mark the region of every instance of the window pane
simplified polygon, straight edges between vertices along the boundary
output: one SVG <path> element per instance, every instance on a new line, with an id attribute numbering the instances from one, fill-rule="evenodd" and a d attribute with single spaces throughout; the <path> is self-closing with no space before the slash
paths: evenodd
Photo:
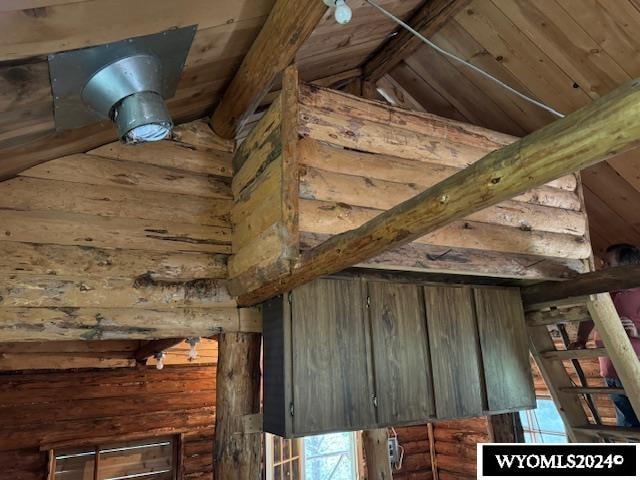
<path id="1" fill-rule="evenodd" d="M 542 443 L 568 443 L 568 441 L 566 435 L 561 435 L 547 434 L 545 433 L 541 435 L 542 439 Z"/>
<path id="2" fill-rule="evenodd" d="M 343 433 L 335 433 L 304 438 L 304 460 L 305 480 L 356 480 L 356 466 L 354 450 L 354 434 L 350 432 Z"/>
<path id="3" fill-rule="evenodd" d="M 540 430 L 545 431 L 556 432 L 564 434 L 565 430 L 564 425 L 553 401 L 545 399 L 538 399 L 537 402 L 536 415 Z"/>
<path id="4" fill-rule="evenodd" d="M 525 440 L 526 443 L 535 443 L 539 442 L 546 443 L 567 443 L 567 439 L 563 422 L 553 401 L 548 399 L 537 399 L 537 409 L 531 410 L 519 413 L 522 420 Z"/>
<path id="5" fill-rule="evenodd" d="M 95 455 L 93 449 L 89 450 L 85 449 L 71 449 L 56 451 L 55 454 L 56 457 L 55 480 L 93 480 L 94 459 Z"/>

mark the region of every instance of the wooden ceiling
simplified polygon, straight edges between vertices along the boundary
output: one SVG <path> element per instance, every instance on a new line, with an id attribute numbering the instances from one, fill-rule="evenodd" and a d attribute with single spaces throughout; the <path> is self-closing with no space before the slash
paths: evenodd
<path id="1" fill-rule="evenodd" d="M 480 67 L 512 86 L 546 103 L 564 114 L 570 113 L 629 80 L 640 76 L 640 3 L 636 0 L 548 0 L 533 2 L 526 0 L 475 0 L 459 12 L 431 37 L 435 43 Z M 466 67 L 445 58 L 424 44 L 413 54 L 391 71 L 391 77 L 429 112 L 465 121 L 515 135 L 524 135 L 554 120 L 552 115 L 520 99 Z M 585 198 L 590 220 L 590 229 L 594 250 L 599 253 L 610 244 L 621 242 L 640 244 L 640 152 L 633 152 L 597 165 L 583 172 Z"/>
<path id="2" fill-rule="evenodd" d="M 176 26 L 199 25 L 176 96 L 168 102 L 175 121 L 182 122 L 210 114 L 269 14 L 275 0 L 239 0 L 232 2 L 205 0 L 172 1 L 156 0 L 151 7 L 142 2 L 86 0 L 6 0 L 0 6 L 0 128 L 0 179 L 6 178 L 34 164 L 63 155 L 85 151 L 113 140 L 114 129 L 105 123 L 65 132 L 54 131 L 52 100 L 46 54 L 153 33 Z M 640 38 L 636 35 L 640 25 L 640 0 L 472 0 L 452 18 L 428 33 L 437 44 L 469 60 L 511 85 L 543 101 L 567 114 L 640 74 Z M 426 111 L 521 136 L 554 120 L 550 114 L 514 96 L 465 67 L 451 62 L 423 45 L 398 65 L 381 82 L 391 83 L 408 93 Z M 297 55 L 302 78 L 308 82 L 360 68 L 396 29 L 394 24 L 361 0 L 349 0 L 354 12 L 352 22 L 346 26 L 336 25 L 329 10 Z M 640 154 L 631 153 L 591 168 L 583 174 L 593 242 L 596 252 L 620 240 L 640 244 Z M 378 0 L 384 6 L 405 20 L 425 2 L 418 0 Z M 437 7 L 450 0 L 426 0 Z"/>
<path id="3" fill-rule="evenodd" d="M 198 30 L 189 54 L 176 95 L 168 103 L 175 122 L 184 122 L 210 114 L 270 12 L 275 0 L 238 0 L 230 1 L 192 0 L 177 2 L 170 0 L 154 0 L 153 5 L 145 2 L 86 0 L 7 0 L 0 4 L 0 137 L 0 180 L 42 161 L 71 153 L 82 152 L 116 139 L 112 125 L 105 123 L 65 132 L 55 132 L 52 98 L 46 54 L 80 48 L 157 32 L 177 26 L 198 24 Z M 355 19 L 346 27 L 337 25 L 328 11 L 298 56 L 302 79 L 315 80 L 356 67 L 394 31 L 394 24 L 378 14 L 360 0 L 351 0 Z M 383 0 L 382 4 L 404 19 L 419 5 L 421 0 Z"/>

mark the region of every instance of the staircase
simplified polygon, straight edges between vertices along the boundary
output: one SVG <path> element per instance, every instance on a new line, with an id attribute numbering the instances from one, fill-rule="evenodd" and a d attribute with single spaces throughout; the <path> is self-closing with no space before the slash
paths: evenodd
<path id="1" fill-rule="evenodd" d="M 584 296 L 529 305 L 525 306 L 530 351 L 535 360 L 553 399 L 564 422 L 569 439 L 573 442 L 640 442 L 640 428 L 625 428 L 602 424 L 601 417 L 594 396 L 618 393 L 625 393 L 623 389 L 589 385 L 580 364 L 580 360 L 608 356 L 607 348 L 591 348 L 576 350 L 566 350 L 570 338 L 566 331 L 566 326 L 590 319 L 590 303 L 593 297 Z M 557 340 L 552 337 L 551 331 L 555 325 L 560 334 Z M 574 371 L 577 384 L 572 378 L 570 371 Z"/>

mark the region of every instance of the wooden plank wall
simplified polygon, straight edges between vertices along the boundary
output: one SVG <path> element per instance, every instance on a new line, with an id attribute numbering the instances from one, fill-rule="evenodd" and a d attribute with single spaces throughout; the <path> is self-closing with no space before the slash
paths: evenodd
<path id="1" fill-rule="evenodd" d="M 215 313 L 236 314 L 235 302 L 221 282 L 227 275 L 226 259 L 231 252 L 231 154 L 234 144 L 216 138 L 205 123 L 195 122 L 177 127 L 174 140 L 132 147 L 111 143 L 86 153 L 59 158 L 32 168 L 13 179 L 0 183 L 0 328 L 0 340 L 11 341 L 65 339 L 66 330 L 29 331 L 12 328 L 19 318 L 21 324 L 67 321 L 85 330 L 84 339 L 118 338 L 118 331 L 110 332 L 105 319 L 137 319 L 140 328 L 125 332 L 129 339 L 177 336 L 154 330 L 154 323 L 160 316 L 185 324 Z"/>
<path id="2" fill-rule="evenodd" d="M 353 229 L 375 216 L 461 170 L 491 151 L 513 142 L 515 137 L 425 114 L 411 112 L 338 92 L 303 84 L 300 88 L 299 162 L 300 226 L 302 249 L 311 248 L 329 236 Z M 591 253 L 586 231 L 586 216 L 580 196 L 576 175 L 569 175 L 522 194 L 512 200 L 477 213 L 426 236 L 402 248 L 367 262 L 368 267 L 411 270 L 432 270 L 527 278 L 561 278 L 586 269 L 585 260 Z"/>
<path id="3" fill-rule="evenodd" d="M 34 373 L 22 372 L 0 373 L 0 383 L 4 386 L 0 391 L 0 467 L 3 477 L 19 480 L 43 480 L 47 470 L 46 454 L 38 449 L 43 445 L 57 443 L 86 446 L 96 440 L 105 443 L 121 441 L 123 437 L 149 438 L 184 433 L 184 480 L 212 479 L 212 445 L 215 405 L 215 365 L 201 366 L 167 366 L 162 371 L 152 367 Z"/>

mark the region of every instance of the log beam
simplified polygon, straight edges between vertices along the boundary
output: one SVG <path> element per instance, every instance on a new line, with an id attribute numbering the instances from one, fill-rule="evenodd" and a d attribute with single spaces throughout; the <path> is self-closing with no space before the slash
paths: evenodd
<path id="1" fill-rule="evenodd" d="M 422 44 L 421 40 L 403 28 L 399 28 L 398 34 L 392 37 L 364 64 L 363 71 L 365 80 L 376 82 L 403 60 L 412 54 Z M 420 8 L 406 23 L 427 38 L 441 29 L 443 25 L 457 13 L 469 4 L 471 0 L 426 0 Z"/>
<path id="2" fill-rule="evenodd" d="M 636 355 L 611 298 L 608 293 L 601 293 L 591 297 L 587 304 L 589 311 L 609 357 L 624 388 L 636 415 L 640 416 L 640 361 Z"/>
<path id="3" fill-rule="evenodd" d="M 0 342 L 25 342 L 111 340 L 150 340 L 167 338 L 208 337 L 226 332 L 261 332 L 262 318 L 260 310 L 231 307 L 201 308 L 166 308 L 162 309 L 61 307 L 57 308 L 35 307 L 0 307 Z"/>
<path id="4" fill-rule="evenodd" d="M 367 469 L 367 478 L 370 480 L 392 480 L 392 475 L 389 455 L 388 436 L 387 428 L 376 429 L 364 430 L 362 433 L 363 444 Z"/>
<path id="5" fill-rule="evenodd" d="M 260 352 L 261 338 L 260 334 L 231 333 L 220 335 L 218 342 L 218 353 L 216 393 L 216 419 L 213 450 L 214 478 L 218 480 L 259 479 L 261 470 L 261 432 L 246 432 L 244 426 L 246 416 L 260 413 Z"/>
<path id="6" fill-rule="evenodd" d="M 211 118 L 210 125 L 216 134 L 224 138 L 233 139 L 269 90 L 277 75 L 295 59 L 296 53 L 311 33 L 328 8 L 321 0 L 276 0 L 269 16 L 238 70 L 236 74 Z"/>
<path id="7" fill-rule="evenodd" d="M 294 288 L 323 275 L 331 274 L 364 261 L 392 248 L 412 241 L 473 213 L 509 199 L 527 190 L 636 147 L 640 142 L 640 80 L 634 80 L 579 110 L 511 144 L 490 153 L 472 165 L 408 200 L 366 222 L 358 228 L 335 236 L 306 253 L 288 275 L 242 295 L 239 300 L 239 305 L 252 305 Z"/>
<path id="8" fill-rule="evenodd" d="M 640 287 L 640 265 L 625 265 L 605 269 L 580 275 L 565 281 L 548 281 L 533 285 L 522 289 L 522 295 L 524 306 L 568 298 Z"/>

